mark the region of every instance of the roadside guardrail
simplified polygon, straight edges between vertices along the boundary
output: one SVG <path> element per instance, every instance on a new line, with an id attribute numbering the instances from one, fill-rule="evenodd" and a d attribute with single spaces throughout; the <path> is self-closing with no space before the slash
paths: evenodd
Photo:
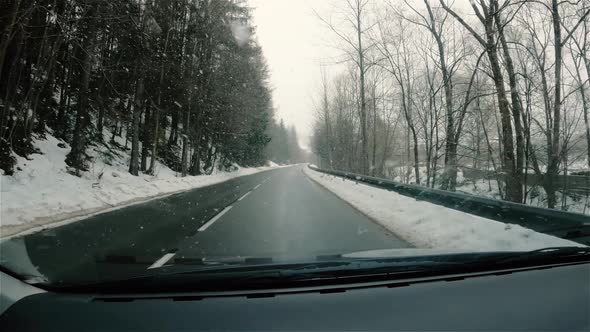
<path id="1" fill-rule="evenodd" d="M 310 169 L 327 174 L 341 177 L 398 193 L 419 200 L 428 202 L 486 218 L 506 223 L 515 224 L 543 233 L 577 242 L 586 245 L 590 245 L 590 216 L 578 213 L 568 212 L 493 199 L 472 195 L 429 188 L 417 185 L 399 183 L 395 181 L 342 171 L 321 169 L 312 165 L 307 165 Z"/>

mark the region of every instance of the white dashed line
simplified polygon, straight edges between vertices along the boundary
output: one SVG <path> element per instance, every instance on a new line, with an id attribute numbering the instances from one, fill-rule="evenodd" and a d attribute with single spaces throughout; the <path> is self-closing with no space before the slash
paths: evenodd
<path id="1" fill-rule="evenodd" d="M 153 269 L 161 267 L 166 263 L 172 258 L 175 256 L 175 253 L 168 253 L 159 259 L 149 267 L 147 268 L 149 269 Z"/>
<path id="2" fill-rule="evenodd" d="M 248 192 L 238 199 L 238 201 L 240 201 L 244 199 L 246 197 L 252 192 L 250 191 Z"/>
<path id="3" fill-rule="evenodd" d="M 218 214 L 206 223 L 200 227 L 197 231 L 200 232 L 204 231 L 208 228 L 215 222 L 219 219 L 232 208 L 232 206 L 228 206 Z"/>

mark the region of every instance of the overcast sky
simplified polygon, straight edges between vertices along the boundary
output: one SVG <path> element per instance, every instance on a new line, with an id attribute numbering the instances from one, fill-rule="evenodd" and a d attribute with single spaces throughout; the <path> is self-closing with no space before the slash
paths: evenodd
<path id="1" fill-rule="evenodd" d="M 314 9 L 321 14 L 326 11 L 327 1 L 309 0 L 248 0 L 253 8 L 254 22 L 257 28 L 257 38 L 267 60 L 270 71 L 274 102 L 277 112 L 277 117 L 282 118 L 286 123 L 295 125 L 302 145 L 308 145 L 308 138 L 311 132 L 314 111 L 312 98 L 316 98 L 321 76 L 320 64 L 330 62 L 330 59 L 340 54 L 326 36 L 328 32 L 314 14 Z"/>
<path id="2" fill-rule="evenodd" d="M 319 20 L 314 11 L 324 18 L 330 17 L 334 8 L 338 5 L 339 0 L 247 0 L 254 9 L 253 14 L 254 23 L 257 29 L 257 39 L 262 48 L 270 69 L 272 87 L 274 88 L 273 96 L 278 118 L 282 118 L 286 123 L 295 125 L 302 145 L 308 146 L 314 117 L 314 99 L 318 100 L 321 78 L 321 64 L 326 65 L 327 76 L 343 70 L 342 65 L 338 66 L 334 65 L 335 59 L 340 58 L 342 52 L 337 49 L 339 42 L 337 37 Z M 456 0 L 453 7 L 467 9 L 468 5 L 467 0 Z M 422 1 L 413 0 L 408 1 L 418 7 L 423 7 Z"/>

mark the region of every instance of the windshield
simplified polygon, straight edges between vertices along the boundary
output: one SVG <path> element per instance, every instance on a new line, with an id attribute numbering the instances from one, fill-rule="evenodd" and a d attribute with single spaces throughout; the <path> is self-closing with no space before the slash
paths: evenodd
<path id="1" fill-rule="evenodd" d="M 0 269 L 30 283 L 46 285 L 84 285 L 239 266 L 246 275 L 262 265 L 286 272 L 291 264 L 307 271 L 318 262 L 331 262 L 331 274 L 373 271 L 376 265 L 348 263 L 398 257 L 397 266 L 424 272 L 471 264 L 497 262 L 488 253 L 522 253 L 547 248 L 585 247 L 590 244 L 590 11 L 587 1 L 423 0 L 153 0 L 91 0 L 9 1 L 0 5 Z M 534 254 L 519 256 L 518 262 L 537 259 Z M 224 277 L 223 268 L 211 278 Z"/>

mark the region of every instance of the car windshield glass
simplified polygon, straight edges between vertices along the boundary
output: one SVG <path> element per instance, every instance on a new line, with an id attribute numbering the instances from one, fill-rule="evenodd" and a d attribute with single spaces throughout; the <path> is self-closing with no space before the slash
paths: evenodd
<path id="1" fill-rule="evenodd" d="M 471 271 L 572 260 L 588 253 L 578 248 L 590 245 L 590 9 L 587 1 L 566 1 L 370 0 L 11 0 L 0 3 L 0 271 L 30 283 L 47 286 L 100 285 L 147 278 L 152 285 L 171 282 L 168 277 L 181 275 L 183 280 L 299 280 L 313 274 L 328 276 L 380 273 L 450 273 L 471 265 Z"/>

